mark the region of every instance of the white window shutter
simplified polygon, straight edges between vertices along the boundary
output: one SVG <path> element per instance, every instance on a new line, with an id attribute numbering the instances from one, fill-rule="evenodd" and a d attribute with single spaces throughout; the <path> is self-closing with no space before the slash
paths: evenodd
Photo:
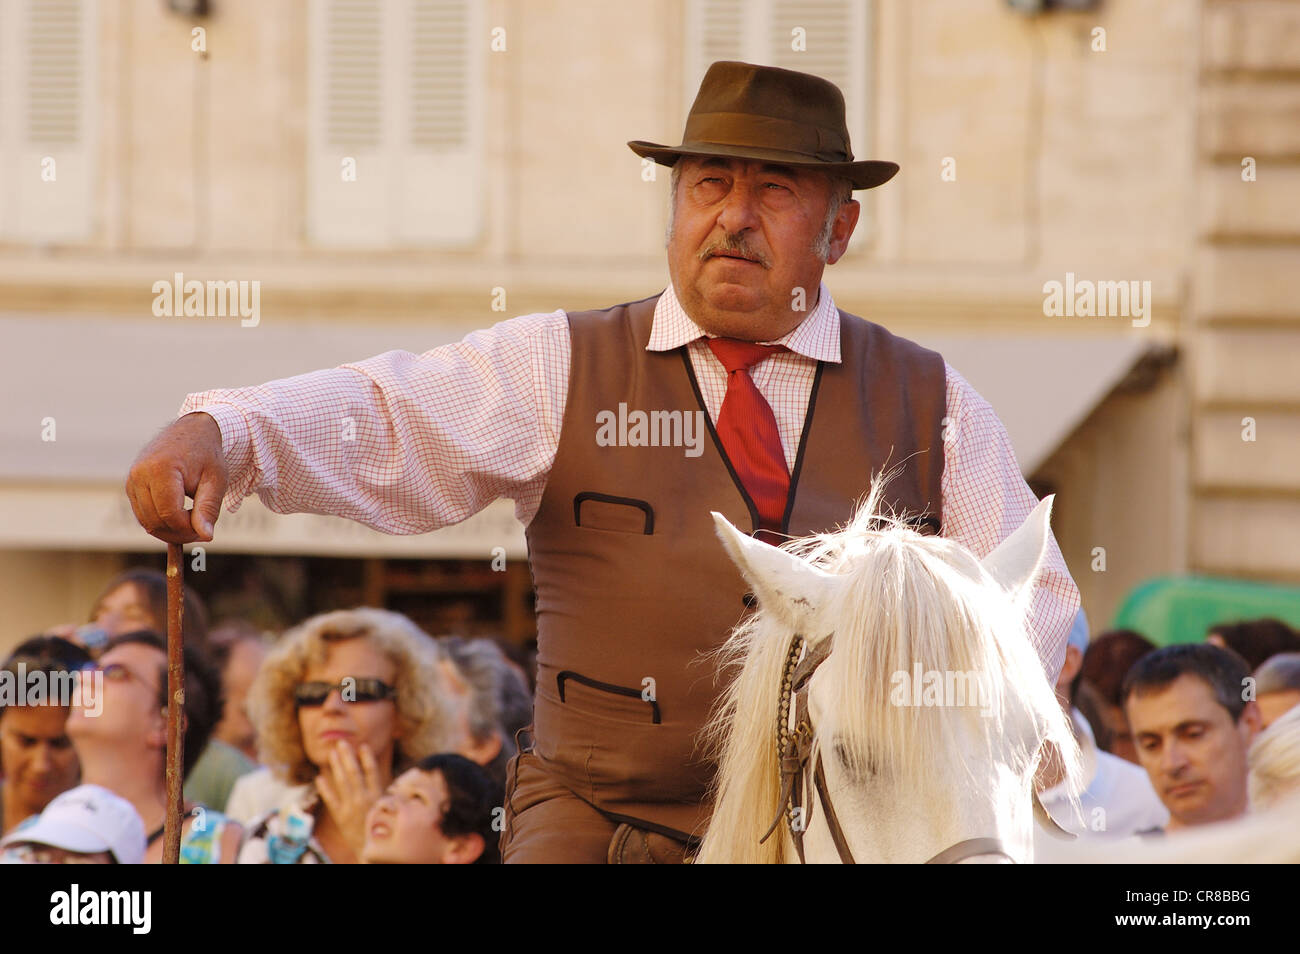
<path id="1" fill-rule="evenodd" d="M 489 38 L 483 13 L 484 4 L 475 0 L 414 0 L 410 7 L 408 29 L 404 30 L 402 89 L 406 102 L 397 150 L 402 188 L 394 210 L 396 239 L 405 244 L 438 245 L 465 245 L 475 240 L 481 232 L 483 183 L 482 150 L 484 67 Z"/>
<path id="2" fill-rule="evenodd" d="M 846 120 L 855 159 L 875 158 L 870 153 L 869 122 L 871 57 L 869 0 L 688 0 L 685 36 L 687 45 L 684 113 L 689 106 L 710 63 L 724 58 L 812 73 L 836 83 L 846 99 Z M 856 247 L 869 231 L 865 207 L 850 247 Z M 802 27 L 802 51 L 793 48 L 794 29 Z"/>
<path id="3" fill-rule="evenodd" d="M 9 240 L 12 234 L 15 211 L 16 191 L 13 186 L 17 178 L 16 160 L 14 144 L 17 127 L 18 103 L 17 94 L 21 45 L 18 41 L 15 26 L 15 0 L 0 0 L 0 242 Z"/>
<path id="4" fill-rule="evenodd" d="M 767 0 L 747 3 L 743 0 L 690 0 L 687 9 L 686 38 L 687 54 L 685 58 L 686 76 L 684 86 L 686 110 L 693 101 L 709 64 L 722 60 L 737 60 L 754 62 L 755 44 L 762 37 L 767 18 Z"/>
<path id="5" fill-rule="evenodd" d="M 689 0 L 687 9 L 686 106 L 692 102 L 708 66 L 714 61 L 729 59 L 813 73 L 834 82 L 846 96 L 848 126 L 856 158 L 866 158 L 858 143 L 867 141 L 865 125 L 870 61 L 868 0 Z M 793 49 L 794 28 L 804 29 L 803 51 Z"/>
<path id="6" fill-rule="evenodd" d="M 309 32 L 308 236 L 315 244 L 357 247 L 383 247 L 389 239 L 387 207 L 394 171 L 386 145 L 392 105 L 385 88 L 386 19 L 384 5 L 376 0 L 317 0 L 310 7 Z"/>
<path id="7" fill-rule="evenodd" d="M 774 0 L 770 35 L 771 65 L 815 74 L 831 81 L 841 89 L 846 101 L 846 118 L 855 159 L 869 158 L 865 151 L 867 138 L 864 120 L 869 92 L 867 80 L 869 57 L 868 52 L 867 3 L 863 0 Z M 793 49 L 794 30 L 802 29 L 803 52 Z"/>
<path id="8" fill-rule="evenodd" d="M 315 244 L 345 247 L 373 247 L 463 245 L 475 239 L 481 230 L 483 66 L 488 40 L 480 3 L 464 0 L 316 0 L 311 9 L 311 47 L 308 233 Z M 343 180 L 343 161 L 355 160 L 356 181 Z"/>
<path id="9" fill-rule="evenodd" d="M 4 238 L 40 244 L 83 241 L 91 237 L 93 218 L 93 125 L 90 109 L 96 64 L 94 35 L 95 0 L 7 0 L 0 15 L 0 74 L 0 138 L 0 152 L 5 160 Z"/>

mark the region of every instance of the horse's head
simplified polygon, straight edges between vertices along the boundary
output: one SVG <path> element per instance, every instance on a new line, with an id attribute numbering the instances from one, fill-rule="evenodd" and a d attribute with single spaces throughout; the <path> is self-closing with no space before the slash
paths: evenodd
<path id="1" fill-rule="evenodd" d="M 706 733 L 721 757 L 713 818 L 700 855 L 703 861 L 796 861 L 791 826 L 800 827 L 807 861 L 836 861 L 840 858 L 812 772 L 820 761 L 823 787 L 855 861 L 922 862 L 969 838 L 997 839 L 1015 860 L 1032 859 L 1032 779 L 1042 745 L 1052 743 L 1063 753 L 1068 770 L 1078 762 L 1072 733 L 1027 634 L 1026 618 L 1033 582 L 1047 549 L 1051 498 L 1045 499 L 1016 531 L 981 561 L 951 540 L 915 533 L 904 522 L 875 514 L 879 490 L 875 489 L 846 529 L 774 547 L 745 535 L 715 512 L 718 534 L 757 597 L 758 609 L 722 649 L 723 664 L 740 667 Z M 806 716 L 813 729 L 801 806 L 792 819 L 783 805 L 780 742 L 798 729 L 796 699 L 786 697 L 786 733 L 780 733 L 778 715 L 795 659 L 826 654 L 807 680 Z M 759 843 L 778 814 L 783 820 L 765 843 Z"/>

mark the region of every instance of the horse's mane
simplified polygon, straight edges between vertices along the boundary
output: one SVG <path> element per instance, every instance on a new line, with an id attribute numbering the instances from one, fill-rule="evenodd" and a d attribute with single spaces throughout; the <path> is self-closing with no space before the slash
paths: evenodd
<path id="1" fill-rule="evenodd" d="M 816 674 L 828 711 L 816 713 L 818 740 L 831 740 L 853 770 L 885 773 L 901 792 L 928 799 L 971 797 L 956 787 L 973 776 L 972 766 L 997 757 L 1019 776 L 1031 772 L 1041 743 L 1049 739 L 1061 749 L 1071 777 L 1077 775 L 1077 745 L 1028 636 L 1024 613 L 966 550 L 950 540 L 916 533 L 903 519 L 881 511 L 882 480 L 876 482 L 848 525 L 839 531 L 792 541 L 782 547 L 835 576 L 817 616 L 826 632 L 801 633 L 811 645 L 833 637 L 833 651 Z M 703 738 L 719 760 L 712 819 L 699 860 L 744 863 L 784 862 L 787 837 L 779 827 L 762 846 L 759 841 L 779 809 L 779 774 L 775 725 L 784 663 L 794 634 L 781 608 L 760 605 L 757 613 L 741 624 L 718 652 L 720 674 L 740 670 L 723 694 Z M 983 696 L 966 707 L 910 707 L 891 704 L 894 672 L 912 673 L 914 661 L 927 671 L 983 674 Z M 971 738 L 983 743 L 972 750 Z"/>

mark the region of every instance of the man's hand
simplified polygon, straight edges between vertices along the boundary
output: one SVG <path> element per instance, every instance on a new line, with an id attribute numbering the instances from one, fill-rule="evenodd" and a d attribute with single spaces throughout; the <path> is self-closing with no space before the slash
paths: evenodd
<path id="1" fill-rule="evenodd" d="M 137 519 L 143 528 L 155 537 L 170 543 L 210 542 L 228 483 L 219 427 L 211 416 L 202 412 L 195 412 L 178 419 L 143 449 L 131 467 L 126 484 L 126 491 Z M 194 499 L 193 511 L 185 509 L 186 495 Z"/>

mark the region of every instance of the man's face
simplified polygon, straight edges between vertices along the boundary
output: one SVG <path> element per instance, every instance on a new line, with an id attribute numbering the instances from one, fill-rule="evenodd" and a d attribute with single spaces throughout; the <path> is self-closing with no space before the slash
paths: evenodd
<path id="1" fill-rule="evenodd" d="M 442 773 L 411 769 L 393 781 L 385 794 L 372 807 L 366 818 L 366 840 L 362 855 L 363 862 L 373 864 L 429 864 L 472 863 L 481 853 L 481 838 L 472 835 L 449 838 L 442 832 L 441 821 L 450 800 Z"/>
<path id="2" fill-rule="evenodd" d="M 93 745 L 95 741 L 130 742 L 145 748 L 160 748 L 165 745 L 165 714 L 161 699 L 166 654 L 153 646 L 131 643 L 113 648 L 100 657 L 96 666 L 104 672 L 102 710 L 97 716 L 77 703 L 73 705 L 67 724 L 68 734 L 76 746 Z"/>
<path id="3" fill-rule="evenodd" d="M 823 263 L 813 248 L 823 227 L 831 199 L 828 177 L 817 171 L 772 165 L 757 161 L 723 158 L 683 157 L 668 251 L 669 270 L 677 296 L 689 316 L 707 332 L 752 341 L 774 340 L 796 327 L 816 304 L 825 262 L 833 263 L 842 255 L 858 218 L 859 204 L 851 200 L 842 207 L 832 230 L 829 258 Z"/>
<path id="4" fill-rule="evenodd" d="M 1261 716 L 1261 730 L 1269 727 L 1279 718 L 1292 708 L 1300 703 L 1300 690 L 1287 689 L 1260 695 L 1257 700 Z"/>
<path id="5" fill-rule="evenodd" d="M 76 785 L 79 774 L 79 761 L 65 730 L 68 709 L 60 706 L 7 706 L 0 715 L 0 765 L 3 769 L 6 798 L 11 798 L 25 810 L 34 813 L 43 810 L 51 799 Z"/>
<path id="6" fill-rule="evenodd" d="M 1236 724 L 1227 710 L 1216 699 L 1212 688 L 1198 676 L 1184 674 L 1164 688 L 1144 695 L 1132 693 L 1126 701 L 1126 709 L 1140 760 L 1159 796 L 1171 813 L 1170 828 L 1211 823 L 1236 817 L 1246 808 L 1247 749 L 1258 727 L 1258 708 L 1250 702 Z"/>

